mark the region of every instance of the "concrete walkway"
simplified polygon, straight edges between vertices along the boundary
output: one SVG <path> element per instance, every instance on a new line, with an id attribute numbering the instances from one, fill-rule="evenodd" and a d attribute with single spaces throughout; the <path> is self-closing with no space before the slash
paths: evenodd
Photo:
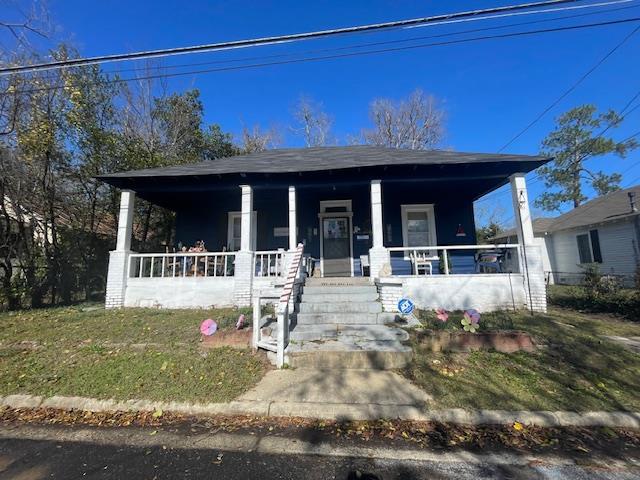
<path id="1" fill-rule="evenodd" d="M 396 418 L 399 412 L 421 412 L 427 409 L 431 397 L 395 372 L 379 370 L 355 370 L 351 369 L 333 370 L 300 369 L 271 371 L 253 388 L 238 399 L 242 402 L 269 402 L 285 415 L 295 415 L 307 410 L 330 416 L 353 415 L 359 416 L 366 412 L 370 414 L 377 412 L 377 417 Z"/>

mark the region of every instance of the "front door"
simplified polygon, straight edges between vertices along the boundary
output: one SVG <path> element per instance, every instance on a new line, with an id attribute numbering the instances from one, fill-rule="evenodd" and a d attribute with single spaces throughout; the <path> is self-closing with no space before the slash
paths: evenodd
<path id="1" fill-rule="evenodd" d="M 322 218 L 322 255 L 323 277 L 334 277 L 351 276 L 351 248 L 350 217 L 337 215 Z"/>

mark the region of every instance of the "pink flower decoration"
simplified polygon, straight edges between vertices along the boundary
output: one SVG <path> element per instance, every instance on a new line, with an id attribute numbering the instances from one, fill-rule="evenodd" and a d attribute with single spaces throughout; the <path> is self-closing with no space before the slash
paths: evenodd
<path id="1" fill-rule="evenodd" d="M 448 320 L 448 313 L 445 309 L 441 308 L 440 308 L 436 310 L 436 315 L 438 319 L 439 320 L 443 322 L 449 321 Z"/>
<path id="2" fill-rule="evenodd" d="M 240 330 L 244 328 L 245 316 L 244 314 L 240 314 L 240 315 L 236 324 L 236 329 L 239 330 Z"/>
<path id="3" fill-rule="evenodd" d="M 206 319 L 201 323 L 200 330 L 201 333 L 206 336 L 210 336 L 214 334 L 217 330 L 217 324 L 214 320 L 210 319 Z"/>

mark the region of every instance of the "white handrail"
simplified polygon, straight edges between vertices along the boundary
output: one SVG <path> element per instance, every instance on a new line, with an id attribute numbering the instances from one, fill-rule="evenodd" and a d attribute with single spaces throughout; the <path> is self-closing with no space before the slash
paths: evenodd
<path id="1" fill-rule="evenodd" d="M 288 267 L 288 272 L 281 296 L 276 310 L 277 320 L 277 339 L 276 366 L 281 369 L 285 363 L 285 350 L 289 342 L 289 305 L 294 286 L 300 270 L 301 260 L 303 255 L 304 247 L 302 243 L 299 243 Z"/>

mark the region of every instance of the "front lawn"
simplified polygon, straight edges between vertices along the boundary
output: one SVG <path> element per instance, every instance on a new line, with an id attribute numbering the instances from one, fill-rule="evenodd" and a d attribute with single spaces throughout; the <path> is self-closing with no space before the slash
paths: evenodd
<path id="1" fill-rule="evenodd" d="M 106 310 L 99 306 L 43 309 L 0 314 L 0 395 L 27 393 L 47 396 L 58 395 L 73 395 L 102 398 L 221 402 L 232 400 L 255 384 L 264 374 L 266 364 L 247 350 L 220 348 L 208 350 L 205 356 L 199 348 L 199 323 L 206 318 L 216 319 L 221 328 L 232 328 L 239 314 L 246 311 L 234 309 L 198 310 L 172 310 L 140 309 Z"/>
<path id="2" fill-rule="evenodd" d="M 415 355 L 412 364 L 404 371 L 405 375 L 434 398 L 434 408 L 498 409 L 563 410 L 581 411 L 594 410 L 625 410 L 640 411 L 640 355 L 607 340 L 600 335 L 640 336 L 640 325 L 607 316 L 579 313 L 569 310 L 553 309 L 548 313 L 531 316 L 528 312 L 484 314 L 479 323 L 492 326 L 507 325 L 529 332 L 539 342 L 546 345 L 534 353 L 519 352 L 514 354 L 482 351 L 467 354 L 431 353 L 421 346 L 416 333 L 412 334 L 411 340 Z"/>

